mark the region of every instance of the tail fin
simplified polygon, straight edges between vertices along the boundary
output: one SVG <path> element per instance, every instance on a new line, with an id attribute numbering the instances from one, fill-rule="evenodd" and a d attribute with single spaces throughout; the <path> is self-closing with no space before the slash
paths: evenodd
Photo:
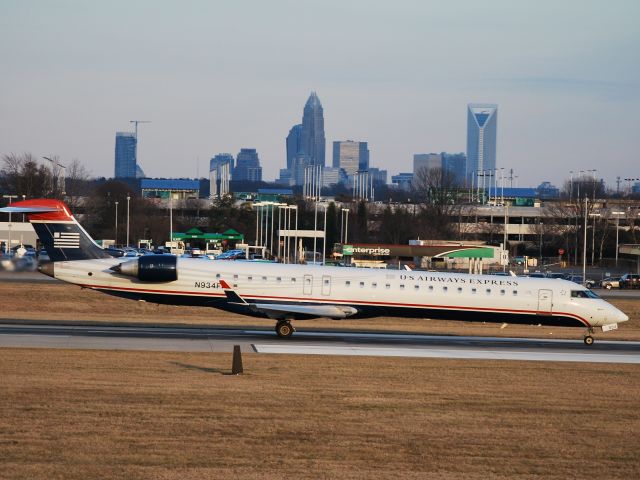
<path id="1" fill-rule="evenodd" d="M 93 240 L 71 214 L 67 206 L 61 201 L 50 199 L 34 199 L 11 203 L 10 207 L 0 208 L 0 212 L 26 214 L 47 253 L 53 262 L 62 261 L 82 260 L 102 258 L 110 258 L 112 257 L 93 241 Z"/>

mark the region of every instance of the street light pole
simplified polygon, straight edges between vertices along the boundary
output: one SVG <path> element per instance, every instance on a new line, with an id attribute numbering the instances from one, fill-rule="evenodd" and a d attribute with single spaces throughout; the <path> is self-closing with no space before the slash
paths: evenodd
<path id="1" fill-rule="evenodd" d="M 324 221 L 323 226 L 324 224 L 323 241 L 323 257 L 322 262 L 323 266 L 325 265 L 326 253 L 327 228 L 327 206 L 325 203 L 324 208 Z"/>
<path id="2" fill-rule="evenodd" d="M 344 239 L 345 244 L 348 243 L 348 223 L 349 209 L 346 209 L 345 229 L 345 241 Z"/>
<path id="3" fill-rule="evenodd" d="M 584 225 L 583 248 L 583 286 L 586 282 L 586 271 L 587 249 L 587 233 L 588 211 L 588 197 L 586 194 L 584 204 L 585 204 L 584 215 Z"/>
<path id="4" fill-rule="evenodd" d="M 12 216 L 11 212 L 9 212 L 8 233 L 8 244 L 6 249 L 6 253 L 9 253 L 11 249 L 11 240 Z M 18 198 L 18 195 L 3 195 L 3 198 L 8 198 L 9 202 L 9 206 L 11 206 L 12 200 L 14 198 Z"/>
<path id="5" fill-rule="evenodd" d="M 539 266 L 543 265 L 542 264 L 542 247 L 543 227 L 543 222 L 539 222 L 540 235 L 539 248 Z"/>
<path id="6" fill-rule="evenodd" d="M 126 233 L 127 231 L 126 240 L 127 246 L 128 248 L 130 244 L 129 240 L 130 240 L 129 232 L 130 234 L 130 195 L 127 195 L 126 199 L 127 201 L 127 225 L 126 223 L 127 229 Z"/>
<path id="7" fill-rule="evenodd" d="M 619 221 L 620 215 L 622 215 L 626 212 L 618 211 L 612 211 L 611 213 L 615 215 L 616 215 L 616 240 L 615 259 L 615 263 L 616 269 L 618 266 L 618 259 L 619 237 Z"/>
<path id="8" fill-rule="evenodd" d="M 170 249 L 173 249 L 173 244 L 172 233 L 173 229 L 172 212 L 172 201 L 173 197 L 171 192 L 169 192 L 170 198 L 169 196 L 170 216 L 169 237 Z"/>
<path id="9" fill-rule="evenodd" d="M 117 201 L 115 201 L 115 244 L 117 247 L 118 243 L 118 206 L 119 202 Z"/>

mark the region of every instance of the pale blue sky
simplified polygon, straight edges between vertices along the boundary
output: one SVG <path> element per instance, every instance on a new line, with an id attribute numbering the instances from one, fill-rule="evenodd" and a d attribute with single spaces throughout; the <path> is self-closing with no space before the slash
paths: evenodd
<path id="1" fill-rule="evenodd" d="M 290 127 L 301 120 L 303 106 L 310 91 L 316 90 L 324 106 L 328 153 L 333 140 L 351 139 L 369 141 L 372 165 L 388 169 L 391 174 L 411 170 L 413 153 L 466 150 L 466 103 L 487 102 L 499 104 L 497 166 L 515 169 L 521 187 L 549 180 L 558 183 L 572 170 L 598 168 L 598 175 L 613 183 L 616 175 L 640 177 L 637 113 L 640 101 L 640 2 L 628 0 L 590 1 L 373 1 L 58 1 L 0 0 L 0 153 L 29 151 L 37 155 L 59 154 L 63 163 L 77 157 L 97 176 L 113 176 L 115 132 L 130 129 L 129 120 L 142 119 L 154 122 L 140 127 L 139 161 L 149 176 L 195 176 L 197 159 L 204 175 L 210 156 L 220 152 L 237 153 L 241 147 L 258 148 L 266 179 L 273 179 L 285 164 L 285 138 Z"/>

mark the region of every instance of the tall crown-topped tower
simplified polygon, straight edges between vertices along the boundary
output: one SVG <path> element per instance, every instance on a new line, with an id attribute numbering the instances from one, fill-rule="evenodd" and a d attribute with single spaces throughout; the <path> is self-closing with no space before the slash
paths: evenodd
<path id="1" fill-rule="evenodd" d="M 308 164 L 325 166 L 325 149 L 326 143 L 324 129 L 323 107 L 316 93 L 312 91 L 304 107 L 302 124 L 301 139 L 302 152 L 307 158 Z"/>

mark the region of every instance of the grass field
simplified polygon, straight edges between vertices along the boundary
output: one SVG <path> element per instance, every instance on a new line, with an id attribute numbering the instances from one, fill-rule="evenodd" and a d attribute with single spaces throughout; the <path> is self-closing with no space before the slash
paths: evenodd
<path id="1" fill-rule="evenodd" d="M 161 479 L 248 478 L 386 478 L 483 479 L 487 478 L 558 479 L 574 478 L 631 479 L 640 476 L 640 369 L 631 365 L 600 365 L 536 362 L 286 356 L 244 354 L 245 375 L 229 376 L 230 354 L 215 354 L 1 349 L 0 354 L 0 478 L 15 479 L 52 478 L 79 479 L 157 478 Z"/>
<path id="2" fill-rule="evenodd" d="M 253 326 L 271 327 L 275 322 L 225 312 L 211 308 L 183 307 L 159 305 L 122 299 L 72 285 L 57 282 L 39 283 L 0 282 L 2 305 L 0 319 L 16 319 L 46 321 L 80 321 L 178 324 L 246 327 Z M 344 329 L 394 331 L 440 334 L 539 337 L 581 339 L 584 330 L 579 328 L 546 327 L 511 325 L 501 330 L 501 324 L 390 318 L 375 318 L 377 319 L 335 321 L 324 319 L 294 322 L 297 329 Z M 617 331 L 597 334 L 597 339 L 640 340 L 640 300 L 610 300 L 631 317 L 629 322 L 622 323 Z"/>

